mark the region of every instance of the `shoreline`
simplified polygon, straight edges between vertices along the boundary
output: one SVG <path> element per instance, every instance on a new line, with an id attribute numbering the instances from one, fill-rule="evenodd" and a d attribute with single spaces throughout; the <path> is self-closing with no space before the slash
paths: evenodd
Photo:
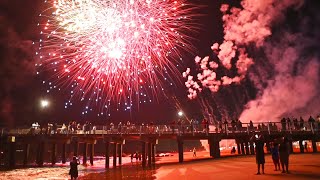
<path id="1" fill-rule="evenodd" d="M 172 152 L 173 156 L 165 157 L 156 157 L 156 164 L 149 167 L 148 165 L 144 170 L 141 165 L 141 161 L 135 162 L 135 158 L 131 164 L 131 157 L 123 157 L 123 164 L 115 168 L 105 169 L 104 166 L 105 162 L 102 157 L 96 158 L 101 160 L 94 161 L 94 165 L 79 165 L 79 180 L 102 179 L 142 179 L 146 180 L 153 179 L 173 179 L 181 177 L 189 177 L 186 179 L 194 179 L 198 176 L 202 177 L 201 174 L 207 178 L 205 179 L 210 179 L 211 174 L 206 173 L 212 171 L 216 177 L 216 173 L 223 174 L 229 177 L 230 171 L 243 172 L 253 178 L 256 172 L 255 155 L 225 155 L 220 158 L 216 159 L 209 157 L 209 153 L 205 151 L 197 152 L 198 157 L 192 158 L 193 152 L 184 152 L 184 158 L 186 160 L 182 163 L 178 163 L 178 154 Z M 69 162 L 64 165 L 58 163 L 54 166 L 34 167 L 21 168 L 8 171 L 0 171 L 0 180 L 14 180 L 18 177 L 24 177 L 19 179 L 32 180 L 34 179 L 39 180 L 47 179 L 58 180 L 64 180 L 69 178 Z M 299 174 L 306 175 L 313 178 L 320 179 L 320 154 L 314 153 L 305 153 L 303 154 L 294 154 L 290 155 L 290 169 L 293 168 L 293 174 L 297 175 Z M 278 176 L 278 172 L 274 173 L 272 160 L 270 154 L 266 154 L 266 172 L 268 176 Z M 308 172 L 308 169 L 314 169 L 315 174 Z M 240 176 L 239 173 L 232 172 L 237 176 Z M 302 165 L 302 169 L 300 169 L 298 164 Z M 108 160 L 112 163 L 112 157 Z"/>

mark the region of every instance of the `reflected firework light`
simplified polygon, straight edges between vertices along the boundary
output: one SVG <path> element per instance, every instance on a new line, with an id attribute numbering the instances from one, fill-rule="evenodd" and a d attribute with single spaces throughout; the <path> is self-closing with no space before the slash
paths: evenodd
<path id="1" fill-rule="evenodd" d="M 180 59 L 179 49 L 190 50 L 189 38 L 185 33 L 195 28 L 190 21 L 192 6 L 186 4 L 184 0 L 175 1 L 171 0 L 119 0 L 115 1 L 95 0 L 45 0 L 48 10 L 39 15 L 45 20 L 38 24 L 41 28 L 39 44 L 39 49 L 36 53 L 41 61 L 37 65 L 40 71 L 46 71 L 54 77 L 55 81 L 43 81 L 51 87 L 48 91 L 59 87 L 70 88 L 70 99 L 79 99 L 83 101 L 89 101 L 89 105 L 94 103 L 103 108 L 108 108 L 112 102 L 121 105 L 125 105 L 124 109 L 129 110 L 134 103 L 152 102 L 151 96 L 155 96 L 163 90 L 163 83 L 173 78 L 168 74 L 175 74 L 177 78 L 179 73 L 176 67 L 177 62 L 171 59 Z M 72 101 L 68 101 L 65 106 L 72 105 Z M 87 105 L 85 109 L 91 109 Z"/>

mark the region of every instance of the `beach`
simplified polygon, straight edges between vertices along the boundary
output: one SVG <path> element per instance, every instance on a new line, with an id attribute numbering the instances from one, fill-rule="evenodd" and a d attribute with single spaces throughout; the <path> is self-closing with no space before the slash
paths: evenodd
<path id="1" fill-rule="evenodd" d="M 174 180 L 183 179 L 188 180 L 211 179 L 219 180 L 232 179 L 260 179 L 264 180 L 271 179 L 316 179 L 320 179 L 320 154 L 294 154 L 290 156 L 290 163 L 289 168 L 290 174 L 282 174 L 281 171 L 274 171 L 274 166 L 270 155 L 266 155 L 265 174 L 261 175 L 256 175 L 257 169 L 254 155 L 248 156 L 230 156 L 217 159 L 206 159 L 206 152 L 199 152 L 199 157 L 196 158 L 192 157 L 192 152 L 185 152 L 184 155 L 186 160 L 187 161 L 181 164 L 177 163 L 177 155 L 161 158 L 157 161 L 157 165 L 153 167 L 144 170 L 139 166 L 130 166 L 130 165 L 115 169 L 111 169 L 102 173 L 92 173 L 81 177 L 80 179 L 86 180 L 95 179 L 134 179 L 149 180 L 153 179 L 166 180 Z"/>
<path id="2" fill-rule="evenodd" d="M 147 180 L 156 179 L 165 180 L 170 179 L 177 180 L 177 178 L 182 179 L 194 180 L 205 179 L 259 179 L 320 179 L 320 154 L 304 153 L 306 154 L 294 154 L 290 156 L 290 167 L 289 165 L 290 174 L 283 174 L 279 171 L 274 171 L 273 163 L 270 155 L 266 155 L 265 174 L 263 175 L 255 175 L 256 169 L 255 156 L 226 156 L 219 159 L 210 159 L 207 152 L 203 151 L 201 152 L 197 152 L 197 157 L 193 157 L 193 152 L 184 152 L 185 163 L 177 163 L 178 155 L 173 153 L 172 156 L 164 157 L 157 157 L 157 162 L 154 166 L 143 169 L 141 166 L 140 162 L 131 161 L 129 157 L 124 157 L 123 160 L 124 165 L 122 167 L 112 168 L 108 170 L 104 170 L 104 160 L 95 160 L 94 165 L 79 166 L 79 180 L 118 179 L 136 179 Z M 68 171 L 70 170 L 68 165 L 57 164 L 53 167 L 48 166 L 41 168 L 34 168 L 18 169 L 10 171 L 4 171 L 0 172 L 0 180 L 14 180 L 18 179 L 27 180 L 42 180 L 46 179 L 55 180 L 64 180 L 69 178 Z"/>

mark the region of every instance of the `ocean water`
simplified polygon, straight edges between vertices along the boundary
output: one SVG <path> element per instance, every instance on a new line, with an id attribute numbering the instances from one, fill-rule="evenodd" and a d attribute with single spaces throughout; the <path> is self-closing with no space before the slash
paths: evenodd
<path id="1" fill-rule="evenodd" d="M 65 180 L 69 178 L 70 178 L 69 174 L 69 163 L 68 161 L 65 165 L 60 162 L 59 162 L 52 166 L 50 165 L 52 164 L 44 164 L 44 167 L 39 167 L 21 168 L 12 170 L 4 171 L 0 171 L 0 180 Z M 105 172 L 105 162 L 104 157 L 100 157 L 98 156 L 94 158 L 94 164 L 92 167 L 88 162 L 87 165 L 82 165 L 82 164 L 78 166 L 79 174 L 79 179 L 83 178 L 89 175 L 90 174 L 97 174 Z M 131 161 L 130 157 L 123 157 L 122 160 L 122 164 L 125 165 L 130 165 Z M 112 164 L 113 164 L 113 160 L 111 157 L 109 160 L 110 168 L 113 169 Z M 135 159 L 134 162 L 135 164 Z"/>
<path id="2" fill-rule="evenodd" d="M 105 170 L 105 164 L 104 157 L 100 156 L 94 156 L 94 165 L 92 166 L 88 163 L 86 166 L 82 165 L 78 165 L 79 175 L 79 180 L 98 180 L 102 179 L 123 180 L 130 180 L 134 179 L 143 180 L 149 180 L 158 179 L 167 174 L 171 172 L 164 169 L 158 170 L 165 164 L 176 164 L 179 166 L 177 153 L 171 153 L 170 156 L 164 157 L 156 157 L 156 165 L 151 167 L 143 168 L 140 161 L 136 162 L 135 158 L 132 163 L 130 157 L 122 157 L 122 167 L 118 166 L 115 168 L 112 167 L 113 161 L 112 157 L 109 160 L 110 168 Z M 37 167 L 23 168 L 7 171 L 0 171 L 0 180 L 65 180 L 71 178 L 68 174 L 69 170 L 69 161 L 65 165 L 60 162 L 52 166 L 49 164 L 44 164 L 44 167 Z M 184 152 L 184 157 L 185 161 L 192 161 L 196 159 L 209 159 L 209 153 L 205 151 L 197 151 L 197 158 L 193 157 L 193 152 Z M 82 159 L 80 156 L 80 162 Z M 118 164 L 118 158 L 117 161 Z"/>

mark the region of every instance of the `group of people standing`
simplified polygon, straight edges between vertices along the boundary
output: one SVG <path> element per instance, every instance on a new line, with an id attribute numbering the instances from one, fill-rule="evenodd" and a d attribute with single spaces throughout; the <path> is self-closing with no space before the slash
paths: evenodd
<path id="1" fill-rule="evenodd" d="M 136 160 L 137 163 L 139 159 L 140 162 L 142 159 L 142 154 L 137 152 L 133 153 L 131 153 L 130 158 L 131 158 L 131 162 L 132 164 L 134 157 Z"/>
<path id="2" fill-rule="evenodd" d="M 290 149 L 288 139 L 284 137 L 282 142 L 279 144 L 275 142 L 273 145 L 271 149 L 272 159 L 275 167 L 275 171 L 281 170 L 280 168 L 280 164 L 281 162 L 282 172 L 283 173 L 289 173 L 288 167 L 289 165 L 289 159 Z"/>
<path id="3" fill-rule="evenodd" d="M 311 129 L 315 130 L 319 130 L 320 124 L 320 114 L 319 116 L 318 114 L 317 119 L 314 119 L 311 115 L 308 119 L 307 123 L 306 124 L 304 120 L 301 116 L 299 119 L 299 120 L 296 118 L 289 119 L 291 118 L 282 118 L 281 121 L 281 129 L 284 130 L 304 130 L 308 127 Z"/>
<path id="4" fill-rule="evenodd" d="M 274 164 L 275 170 L 276 171 L 280 171 L 282 169 L 282 173 L 289 173 L 289 158 L 290 150 L 289 141 L 287 137 L 283 137 L 283 138 L 275 140 L 272 145 L 271 149 L 272 159 Z M 256 135 L 251 138 L 255 143 L 256 158 L 257 168 L 257 175 L 261 175 L 261 170 L 263 175 L 265 173 L 264 168 L 265 161 L 264 144 L 264 139 L 262 135 Z M 281 169 L 280 168 L 280 163 L 281 165 Z"/>

